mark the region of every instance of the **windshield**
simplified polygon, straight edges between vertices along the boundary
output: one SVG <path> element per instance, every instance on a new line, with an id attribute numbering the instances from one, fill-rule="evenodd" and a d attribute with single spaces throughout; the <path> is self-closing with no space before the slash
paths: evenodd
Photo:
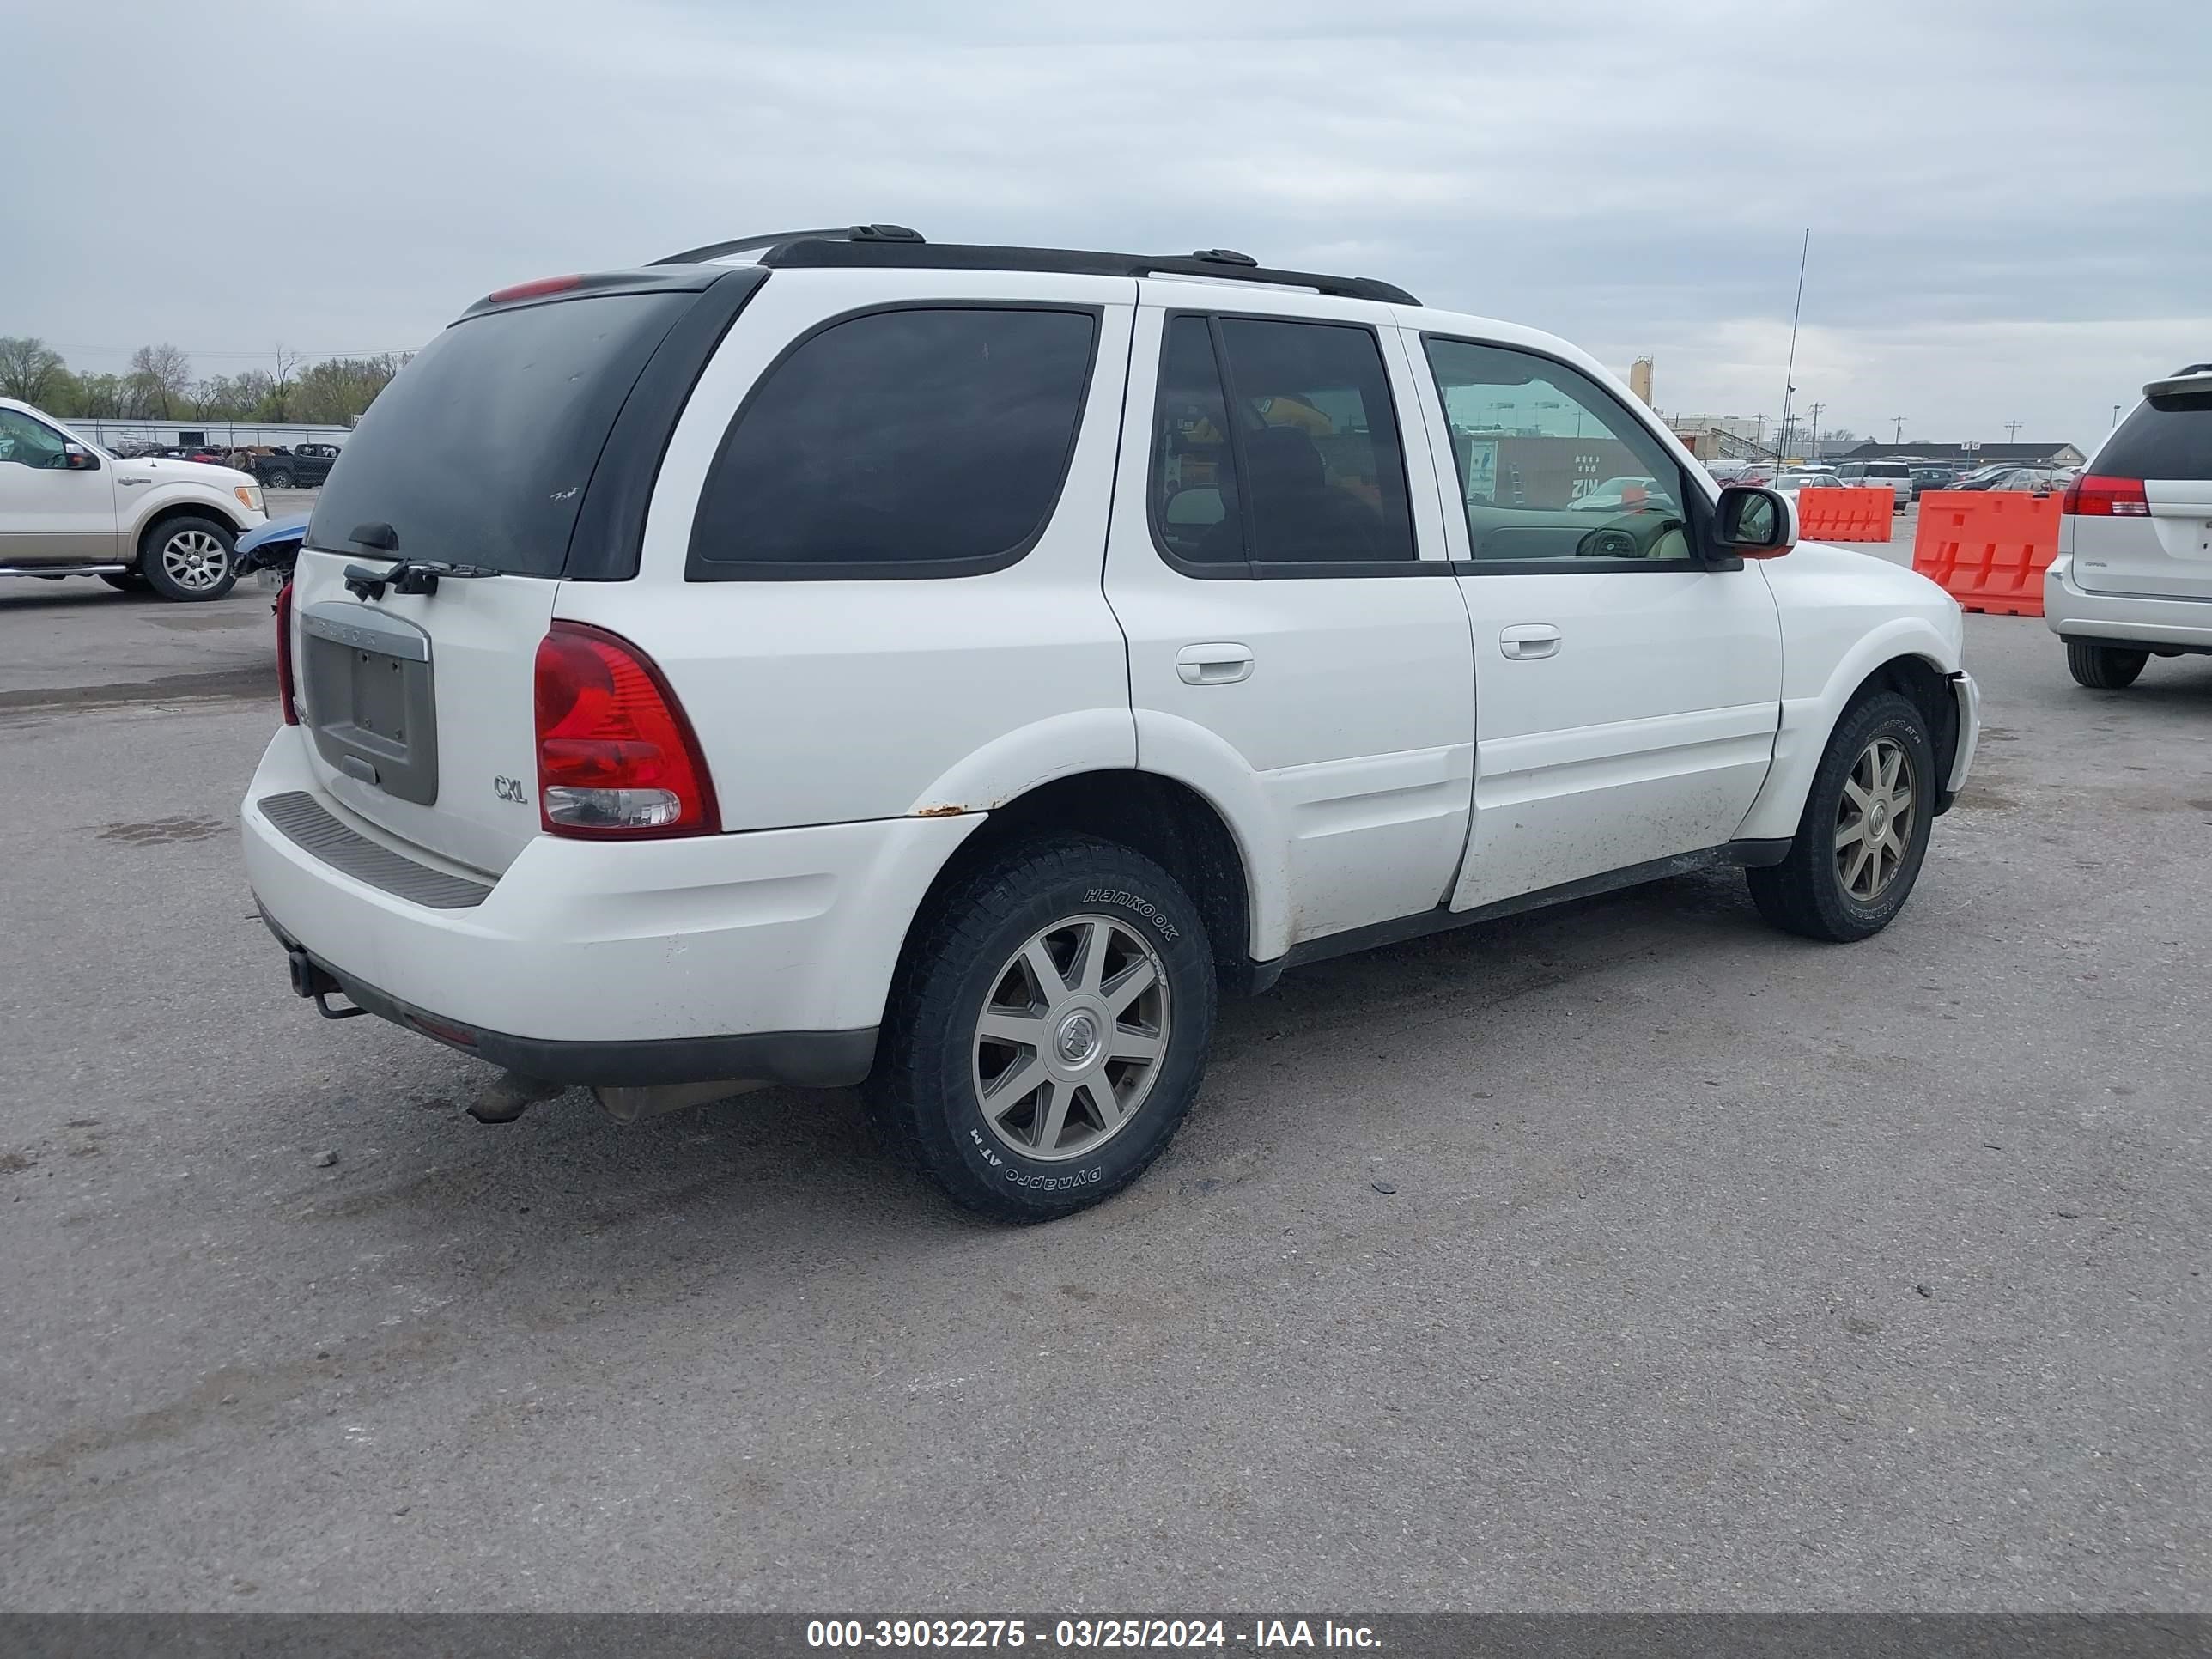
<path id="1" fill-rule="evenodd" d="M 592 296 L 495 311 L 465 319 L 433 340 L 378 396 L 336 460 L 309 525 L 308 546 L 340 553 L 360 551 L 352 532 L 370 523 L 391 526 L 400 556 L 476 564 L 520 575 L 560 576 L 586 487 L 621 407 L 661 339 L 697 296 L 690 291 Z"/>

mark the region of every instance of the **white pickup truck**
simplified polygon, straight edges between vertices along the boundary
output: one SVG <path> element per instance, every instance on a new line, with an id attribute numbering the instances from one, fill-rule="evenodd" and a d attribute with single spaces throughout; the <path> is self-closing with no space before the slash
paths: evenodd
<path id="1" fill-rule="evenodd" d="M 228 592 L 236 580 L 231 555 L 238 535 L 264 522 L 262 487 L 248 474 L 226 467 L 163 459 L 120 459 L 31 404 L 0 398 L 0 576 L 59 578 L 96 574 L 115 587 L 149 586 L 167 599 L 186 601 L 215 599 Z"/>
<path id="2" fill-rule="evenodd" d="M 1771 489 L 1715 487 L 1673 435 L 1585 353 L 1533 329 L 1426 307 L 1387 282 L 1258 268 L 1250 258 L 932 245 L 893 227 L 697 248 L 645 269 L 523 284 L 479 301 L 402 371 L 364 418 L 317 505 L 278 615 L 283 718 L 242 804 L 246 868 L 298 994 L 336 1017 L 350 1003 L 508 1072 L 485 1118 L 580 1084 L 625 1118 L 769 1083 L 867 1086 L 896 1139 L 960 1202 L 1008 1220 L 1059 1216 L 1115 1192 L 1158 1155 L 1198 1095 L 1219 996 L 1259 993 L 1302 963 L 1713 864 L 1741 866 L 1766 919 L 1817 940 L 1863 939 L 1896 916 L 1975 751 L 1978 715 L 1957 605 L 1931 581 L 1850 550 L 1796 543 L 1794 506 Z"/>

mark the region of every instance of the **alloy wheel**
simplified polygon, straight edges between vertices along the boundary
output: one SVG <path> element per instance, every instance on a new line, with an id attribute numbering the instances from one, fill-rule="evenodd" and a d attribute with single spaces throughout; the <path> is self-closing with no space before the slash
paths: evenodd
<path id="1" fill-rule="evenodd" d="M 986 1121 L 997 1139 L 1027 1158 L 1054 1163 L 1093 1152 L 1134 1118 L 1159 1078 L 1170 1034 L 1171 1000 L 1164 964 L 1147 940 L 1114 917 L 1086 913 L 1055 922 L 1036 933 L 1007 959 L 994 979 L 976 1021 L 971 1077 Z"/>
<path id="2" fill-rule="evenodd" d="M 1890 886 L 1905 864 L 1912 837 L 1917 801 L 1911 759 L 1903 744 L 1890 737 L 1876 738 L 1863 749 L 1845 779 L 1838 805 L 1834 844 L 1838 878 L 1846 895 L 1862 903 L 1873 903 Z"/>
<path id="3" fill-rule="evenodd" d="M 213 534 L 202 530 L 186 529 L 173 534 L 163 545 L 161 556 L 164 571 L 179 587 L 191 591 L 204 591 L 219 586 L 228 573 L 230 553 Z"/>

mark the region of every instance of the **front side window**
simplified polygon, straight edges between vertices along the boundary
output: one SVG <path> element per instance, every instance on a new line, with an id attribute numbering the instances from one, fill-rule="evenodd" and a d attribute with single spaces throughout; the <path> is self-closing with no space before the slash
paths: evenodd
<path id="1" fill-rule="evenodd" d="M 64 464 L 65 451 L 62 435 L 42 423 L 15 410 L 0 409 L 0 462 L 11 463 L 37 469 L 59 469 Z"/>
<path id="2" fill-rule="evenodd" d="M 1152 470 L 1152 511 L 1160 544 L 1174 558 L 1194 565 L 1253 566 L 1261 575 L 1409 562 L 1416 558 L 1401 441 L 1379 345 L 1372 330 L 1342 325 L 1182 315 L 1169 320 L 1164 343 Z"/>
<path id="3" fill-rule="evenodd" d="M 1595 382 L 1567 365 L 1510 348 L 1431 337 L 1425 345 L 1449 424 L 1474 561 L 1559 562 L 1626 560 L 1679 565 L 1693 558 L 1686 514 L 1686 485 L 1674 459 L 1648 430 Z"/>
<path id="4" fill-rule="evenodd" d="M 1040 536 L 1061 490 L 1077 434 L 1096 343 L 1097 320 L 1091 312 L 981 307 L 897 309 L 855 316 L 812 334 L 771 369 L 732 422 L 707 482 L 692 534 L 692 576 L 708 579 L 740 574 L 804 577 L 975 573 L 1014 561 Z"/>

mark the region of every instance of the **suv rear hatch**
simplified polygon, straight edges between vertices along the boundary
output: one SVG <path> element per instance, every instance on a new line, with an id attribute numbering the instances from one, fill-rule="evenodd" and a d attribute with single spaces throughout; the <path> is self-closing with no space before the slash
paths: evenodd
<path id="1" fill-rule="evenodd" d="M 2074 580 L 2086 591 L 2145 597 L 2212 599 L 2212 365 L 2198 365 L 2145 387 L 2145 400 L 2109 437 L 2081 477 L 2065 490 L 2060 551 L 2072 556 Z"/>
<path id="2" fill-rule="evenodd" d="M 716 341 L 765 273 L 748 268 L 693 267 L 531 284 L 490 296 L 433 341 L 380 394 L 343 450 L 316 506 L 293 580 L 295 696 L 319 785 L 343 808 L 399 840 L 461 866 L 496 876 L 539 831 L 532 672 L 562 580 L 623 580 L 635 574 L 645 509 L 667 435 Z"/>

